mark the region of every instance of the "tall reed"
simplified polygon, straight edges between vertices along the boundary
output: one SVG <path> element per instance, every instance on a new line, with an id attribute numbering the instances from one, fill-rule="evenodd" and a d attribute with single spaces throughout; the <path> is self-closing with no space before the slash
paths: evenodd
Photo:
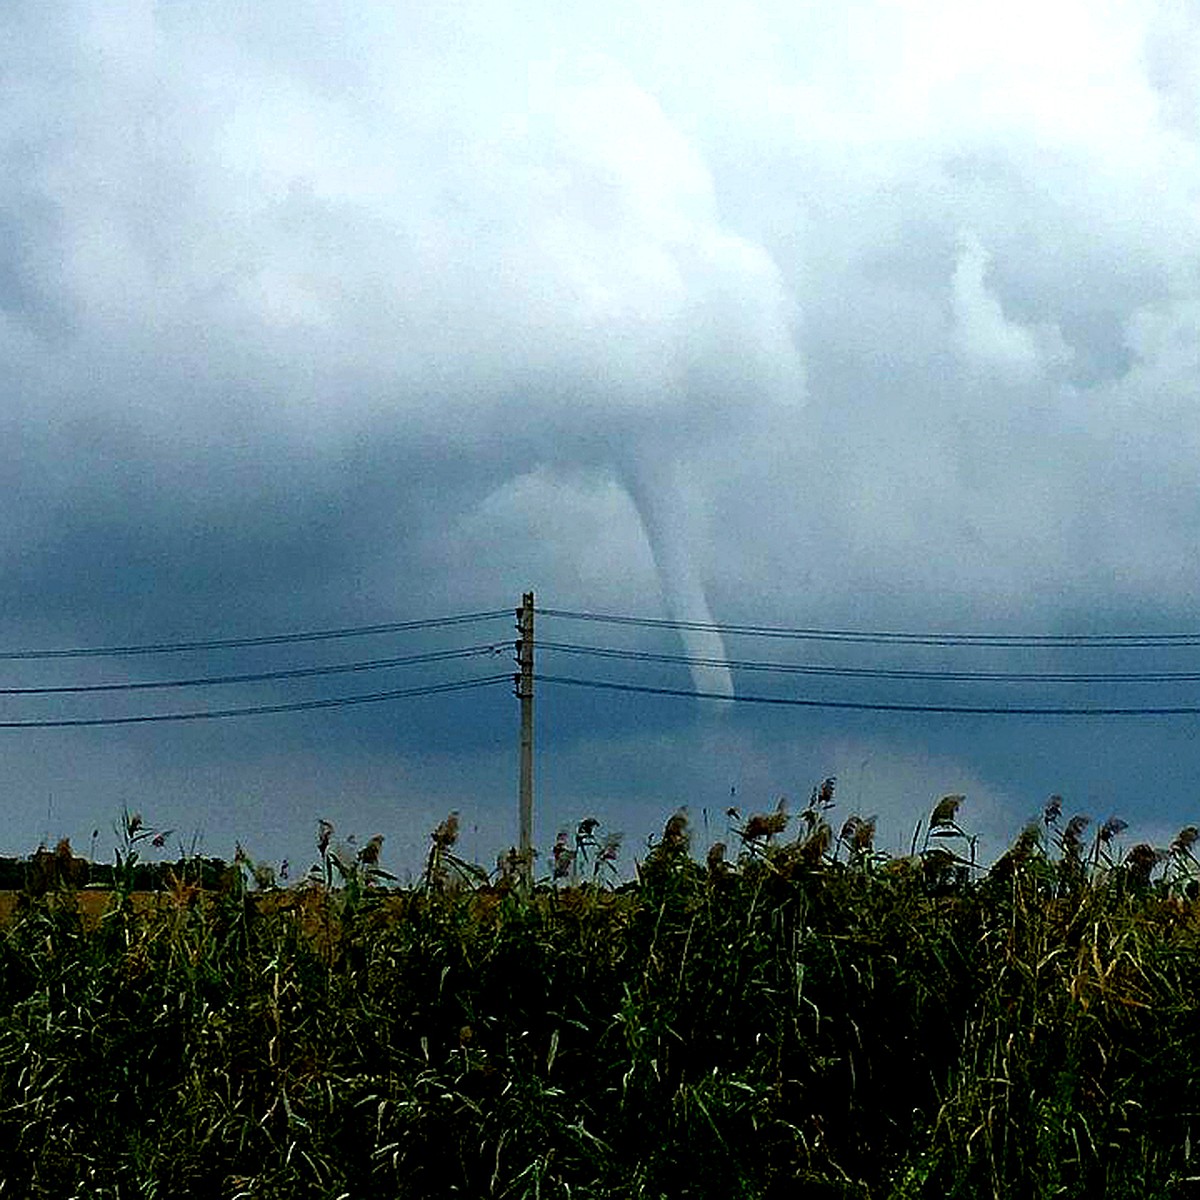
<path id="1" fill-rule="evenodd" d="M 30 895 L 0 937 L 0 1197 L 637 1197 L 1184 1196 L 1193 1184 L 1199 1106 L 1200 918 L 1192 826 L 1166 850 L 1117 848 L 1121 828 L 1066 820 L 1051 806 L 988 871 L 979 866 L 957 796 L 935 804 L 905 859 L 877 852 L 869 815 L 833 822 L 835 782 L 826 780 L 799 812 L 732 813 L 725 849 L 701 856 L 684 811 L 672 816 L 627 885 L 608 870 L 617 842 L 584 822 L 533 890 L 455 859 L 452 822 L 434 832 L 428 870 L 416 889 L 389 889 L 376 839 L 357 851 L 334 847 L 329 827 L 315 872 L 295 890 L 266 889 L 248 859 L 215 890 L 177 871 L 156 904 L 136 904 L 120 888 L 95 930 L 86 928 L 65 892 Z"/>

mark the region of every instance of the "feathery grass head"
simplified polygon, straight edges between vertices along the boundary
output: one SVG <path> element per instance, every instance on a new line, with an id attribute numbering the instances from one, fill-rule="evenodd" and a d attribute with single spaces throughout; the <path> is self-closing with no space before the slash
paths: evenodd
<path id="1" fill-rule="evenodd" d="M 1033 858 L 1040 846 L 1043 834 L 1041 823 L 1035 821 L 1027 825 L 1018 836 L 1014 843 L 993 865 L 988 873 L 989 879 L 1002 880 L 1010 879 Z"/>
<path id="2" fill-rule="evenodd" d="M 450 849 L 456 844 L 459 836 L 460 819 L 458 811 L 452 811 L 435 829 L 431 835 L 434 846 L 440 850 Z"/>
<path id="3" fill-rule="evenodd" d="M 327 853 L 334 830 L 334 825 L 329 821 L 323 818 L 318 820 L 318 831 L 317 844 L 318 852 L 322 857 Z"/>
<path id="4" fill-rule="evenodd" d="M 829 850 L 833 837 L 832 827 L 822 819 L 799 846 L 798 850 L 801 860 L 808 866 L 817 866 Z"/>
<path id="5" fill-rule="evenodd" d="M 686 853 L 690 842 L 690 834 L 688 818 L 685 809 L 680 809 L 670 817 L 665 825 L 661 841 L 663 848 L 671 852 Z"/>
<path id="6" fill-rule="evenodd" d="M 1101 827 L 1098 833 L 1099 840 L 1106 845 L 1110 843 L 1113 838 L 1128 828 L 1128 822 L 1116 817 L 1110 817 Z"/>
<path id="7" fill-rule="evenodd" d="M 1193 847 L 1200 836 L 1200 828 L 1194 825 L 1189 825 L 1181 829 L 1172 842 L 1170 848 L 1171 853 L 1178 857 L 1191 857 Z"/>
<path id="8" fill-rule="evenodd" d="M 853 814 L 844 822 L 838 837 L 839 842 L 848 846 L 853 856 L 861 857 L 872 852 L 876 828 L 876 817 L 864 818 L 857 814 Z"/>
<path id="9" fill-rule="evenodd" d="M 773 838 L 785 831 L 788 821 L 788 815 L 783 809 L 781 800 L 780 806 L 774 813 L 766 814 L 760 813 L 752 814 L 741 833 L 744 840 L 751 841 Z"/>
<path id="10" fill-rule="evenodd" d="M 1139 888 L 1148 888 L 1152 872 L 1160 860 L 1160 853 L 1148 843 L 1139 843 L 1130 850 L 1125 859 L 1125 867 L 1130 883 Z"/>
<path id="11" fill-rule="evenodd" d="M 836 776 L 828 776 L 820 784 L 814 787 L 809 800 L 809 807 L 815 809 L 829 809 L 835 804 L 834 795 L 836 788 Z"/>
<path id="12" fill-rule="evenodd" d="M 368 867 L 378 867 L 384 836 L 378 833 L 370 838 L 368 842 L 358 853 L 358 861 Z"/>
<path id="13" fill-rule="evenodd" d="M 565 879 L 570 875 L 575 863 L 578 851 L 569 844 L 569 836 L 566 830 L 559 830 L 552 851 L 552 876 L 555 881 Z"/>
<path id="14" fill-rule="evenodd" d="M 876 830 L 877 817 L 873 816 L 859 820 L 851 838 L 851 845 L 854 850 L 861 853 L 868 853 L 873 847 Z"/>
<path id="15" fill-rule="evenodd" d="M 929 821 L 930 829 L 955 825 L 958 810 L 964 801 L 966 796 L 960 794 L 949 794 L 942 797 L 932 811 Z"/>
<path id="16" fill-rule="evenodd" d="M 619 830 L 607 833 L 597 853 L 597 863 L 602 864 L 614 864 L 618 856 L 624 835 Z"/>
<path id="17" fill-rule="evenodd" d="M 1082 847 L 1082 835 L 1092 820 L 1086 814 L 1076 814 L 1071 817 L 1062 833 L 1060 840 L 1061 847 L 1067 855 L 1077 855 Z"/>

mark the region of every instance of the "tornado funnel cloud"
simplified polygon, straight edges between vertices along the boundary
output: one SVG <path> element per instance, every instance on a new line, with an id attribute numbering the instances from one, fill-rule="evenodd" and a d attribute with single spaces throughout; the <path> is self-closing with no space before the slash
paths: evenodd
<path id="1" fill-rule="evenodd" d="M 702 511 L 678 468 L 636 466 L 627 473 L 625 484 L 637 510 L 653 556 L 663 597 L 672 619 L 697 625 L 714 625 L 699 567 L 706 544 Z M 722 635 L 712 629 L 681 628 L 679 634 L 687 657 L 707 661 L 689 666 L 694 686 L 697 691 L 732 699 L 735 693 Z"/>

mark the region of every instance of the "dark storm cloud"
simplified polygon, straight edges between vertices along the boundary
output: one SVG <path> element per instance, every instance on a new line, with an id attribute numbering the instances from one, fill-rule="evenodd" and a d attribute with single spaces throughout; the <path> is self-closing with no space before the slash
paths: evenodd
<path id="1" fill-rule="evenodd" d="M 7 502 L 0 542 L 6 644 L 120 641 L 371 621 L 511 603 L 532 580 L 548 604 L 805 624 L 1039 628 L 1188 624 L 1194 605 L 1197 332 L 1200 311 L 1194 25 L 1170 4 L 851 4 L 827 16 L 786 5 L 614 5 L 573 15 L 551 5 L 474 3 L 417 14 L 393 5 L 118 3 L 79 0 L 63 8 L 9 4 L 0 29 L 15 54 L 0 84 L 0 481 Z M 1007 775 L 976 730 L 943 738 L 917 726 L 913 751 L 879 734 L 876 777 L 914 778 L 923 753 L 1003 806 L 1043 777 Z M 253 733 L 87 743 L 105 778 L 119 778 L 130 754 L 160 780 L 176 747 L 196 805 L 207 765 L 231 778 L 257 755 Z M 409 769 L 435 743 L 427 772 L 405 775 L 443 796 L 456 724 L 481 730 L 490 700 L 414 709 L 396 742 Z M 274 736 L 327 762 L 386 755 L 392 714 L 372 709 L 358 724 L 302 722 Z M 725 712 L 727 753 L 799 774 L 786 729 Z M 870 754 L 871 729 L 839 741 L 833 721 L 796 724 L 817 775 Z M 489 733 L 457 769 L 477 783 L 508 770 Z M 14 778 L 35 791 L 48 778 L 33 750 L 14 756 Z M 565 701 L 563 733 L 546 735 L 570 761 L 582 733 Z M 562 785 L 580 805 L 614 791 L 596 777 Z M 624 748 L 638 740 L 602 705 L 592 718 Z M 706 667 L 695 682 L 727 692 L 729 673 Z M 674 707 L 645 746 L 693 715 Z M 687 647 L 720 658 L 720 639 L 693 637 Z M 1062 743 L 1074 767 L 1087 758 L 1086 738 Z M 381 771 L 356 775 L 382 806 Z M 727 773 L 697 749 L 696 772 Z"/>

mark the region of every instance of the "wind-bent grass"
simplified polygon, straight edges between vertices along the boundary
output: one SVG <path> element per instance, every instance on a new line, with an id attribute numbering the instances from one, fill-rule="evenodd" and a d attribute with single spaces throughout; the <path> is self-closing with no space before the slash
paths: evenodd
<path id="1" fill-rule="evenodd" d="M 832 781 L 815 792 L 788 841 L 786 812 L 753 815 L 733 831 L 742 843 L 736 863 L 713 851 L 704 866 L 690 856 L 686 820 L 674 816 L 630 887 L 574 882 L 523 889 L 518 876 L 491 885 L 453 858 L 448 826 L 439 827 L 423 886 L 400 893 L 377 888 L 376 859 L 329 862 L 303 893 L 202 892 L 184 878 L 161 906 L 139 911 L 120 890 L 95 931 L 54 896 L 30 897 L 0 937 L 0 1197 L 599 1197 L 1186 1196 L 1200 1174 L 1192 1160 L 1200 1098 L 1200 930 L 1189 829 L 1161 858 L 1142 846 L 1118 863 L 1108 825 L 1085 846 L 1082 826 L 1051 813 L 986 874 L 970 869 L 972 843 L 950 802 L 934 809 L 920 854 L 895 862 L 873 851 L 871 822 L 851 817 L 834 836 Z M 563 875 L 603 847 L 590 823 Z"/>

